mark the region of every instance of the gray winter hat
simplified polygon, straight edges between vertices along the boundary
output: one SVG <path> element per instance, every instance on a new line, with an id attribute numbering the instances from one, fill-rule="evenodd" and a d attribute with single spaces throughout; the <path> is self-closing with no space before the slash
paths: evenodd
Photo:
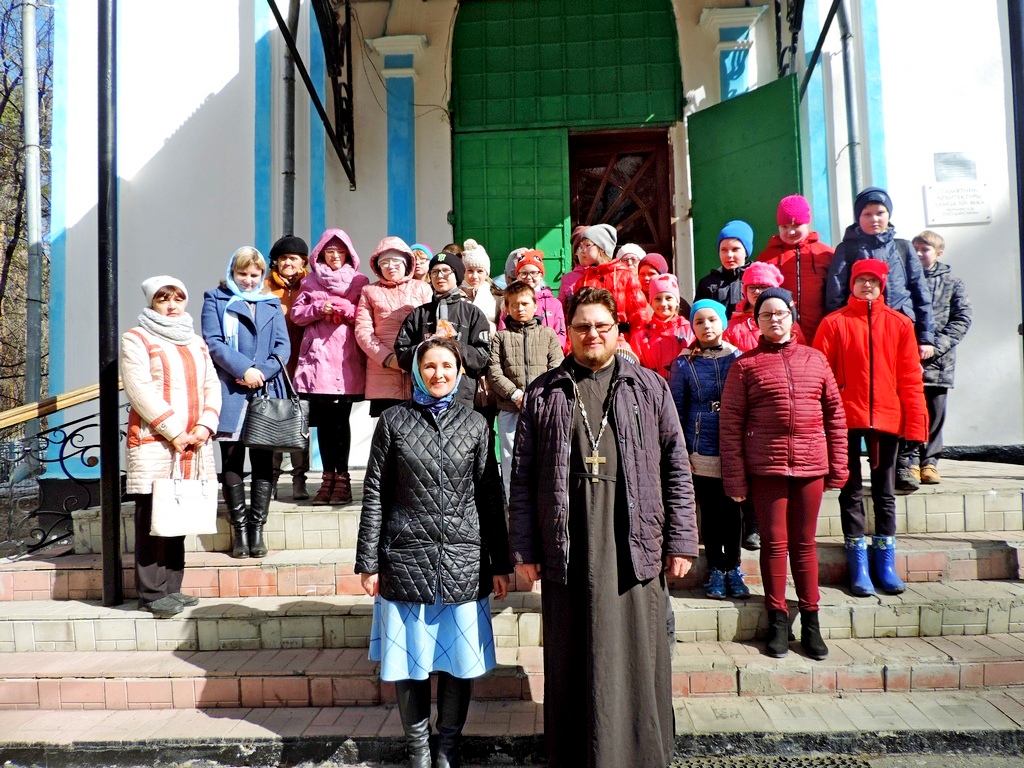
<path id="1" fill-rule="evenodd" d="M 580 238 L 589 240 L 599 247 L 610 259 L 614 257 L 616 249 L 617 239 L 617 231 L 612 225 L 606 224 L 599 224 L 590 226 L 581 233 Z"/>

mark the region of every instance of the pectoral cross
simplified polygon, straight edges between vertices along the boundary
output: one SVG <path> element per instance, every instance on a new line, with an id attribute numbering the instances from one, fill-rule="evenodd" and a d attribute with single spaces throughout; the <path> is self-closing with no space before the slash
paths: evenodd
<path id="1" fill-rule="evenodd" d="M 606 458 L 599 455 L 597 447 L 593 447 L 591 456 L 585 458 L 585 463 L 590 465 L 591 477 L 590 479 L 592 483 L 596 483 L 600 480 L 599 473 L 600 465 L 606 463 Z"/>

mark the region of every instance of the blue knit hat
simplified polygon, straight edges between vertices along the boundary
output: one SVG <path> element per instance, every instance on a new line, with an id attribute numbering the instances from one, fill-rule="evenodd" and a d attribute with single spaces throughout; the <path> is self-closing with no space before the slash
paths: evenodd
<path id="1" fill-rule="evenodd" d="M 711 309 L 717 313 L 724 328 L 728 323 L 726 316 L 726 307 L 719 302 L 711 299 L 701 299 L 692 304 L 689 319 L 692 326 L 697 311 L 704 309 Z"/>
<path id="2" fill-rule="evenodd" d="M 870 204 L 879 204 L 883 205 L 891 217 L 892 211 L 892 201 L 886 190 L 879 187 L 868 187 L 858 194 L 854 202 L 854 206 L 855 220 L 859 221 L 861 214 L 866 206 Z"/>
<path id="3" fill-rule="evenodd" d="M 748 259 L 752 258 L 754 234 L 752 227 L 744 221 L 740 220 L 731 220 L 722 229 L 719 234 L 718 239 L 719 245 L 725 239 L 733 238 L 739 240 L 744 247 Z"/>

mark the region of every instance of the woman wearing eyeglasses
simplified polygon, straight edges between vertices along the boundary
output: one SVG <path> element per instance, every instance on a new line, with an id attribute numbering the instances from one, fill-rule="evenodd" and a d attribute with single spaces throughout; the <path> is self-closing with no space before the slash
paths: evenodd
<path id="1" fill-rule="evenodd" d="M 762 335 L 756 348 L 740 357 L 731 367 L 723 391 L 720 418 L 720 449 L 725 493 L 737 501 L 752 500 L 761 530 L 760 561 L 768 620 L 766 653 L 774 658 L 785 656 L 789 648 L 789 613 L 785 595 L 787 554 L 795 583 L 801 619 L 801 644 L 808 657 L 821 660 L 829 654 L 819 627 L 818 563 L 815 538 L 821 496 L 826 488 L 841 488 L 848 477 L 846 420 L 840 395 L 826 357 L 812 347 L 795 343 L 793 336 L 793 301 L 790 292 L 771 287 L 760 294 L 753 310 Z"/>
<path id="2" fill-rule="evenodd" d="M 432 293 L 429 285 L 415 277 L 415 250 L 398 237 L 389 236 L 381 240 L 370 259 L 370 268 L 379 278 L 378 282 L 364 288 L 360 296 L 355 319 L 355 333 L 357 342 L 367 356 L 365 396 L 370 401 L 370 417 L 379 417 L 385 409 L 411 398 L 411 375 L 399 366 L 394 349 L 395 338 L 404 320 L 414 308 L 430 300 Z"/>

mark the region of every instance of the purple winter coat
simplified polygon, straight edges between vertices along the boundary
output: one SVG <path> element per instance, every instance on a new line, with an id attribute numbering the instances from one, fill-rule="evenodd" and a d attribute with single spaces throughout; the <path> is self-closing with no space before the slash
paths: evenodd
<path id="1" fill-rule="evenodd" d="M 698 543 L 693 486 L 685 441 L 668 383 L 660 375 L 639 366 L 619 361 L 614 375 L 621 381 L 615 390 L 613 412 L 629 518 L 628 542 L 635 577 L 643 582 L 657 577 L 663 570 L 666 556 L 697 557 Z M 538 377 L 528 388 L 516 435 L 509 503 L 510 548 L 514 564 L 540 564 L 544 578 L 566 584 L 569 548 L 568 523 L 570 436 L 575 398 L 568 367 L 572 358 L 567 358 L 560 366 Z"/>
<path id="2" fill-rule="evenodd" d="M 300 291 L 293 304 L 290 317 L 293 322 L 305 328 L 294 379 L 296 390 L 300 392 L 334 395 L 363 395 L 365 386 L 366 357 L 356 342 L 354 327 L 357 306 L 363 287 L 369 283 L 368 278 L 358 272 L 359 259 L 346 232 L 339 229 L 327 229 L 310 255 L 310 273 L 301 282 Z M 323 247 L 335 237 L 343 241 L 349 252 L 349 259 L 337 270 L 332 270 L 319 258 Z M 328 300 L 341 322 L 337 324 L 322 312 L 324 305 Z"/>

